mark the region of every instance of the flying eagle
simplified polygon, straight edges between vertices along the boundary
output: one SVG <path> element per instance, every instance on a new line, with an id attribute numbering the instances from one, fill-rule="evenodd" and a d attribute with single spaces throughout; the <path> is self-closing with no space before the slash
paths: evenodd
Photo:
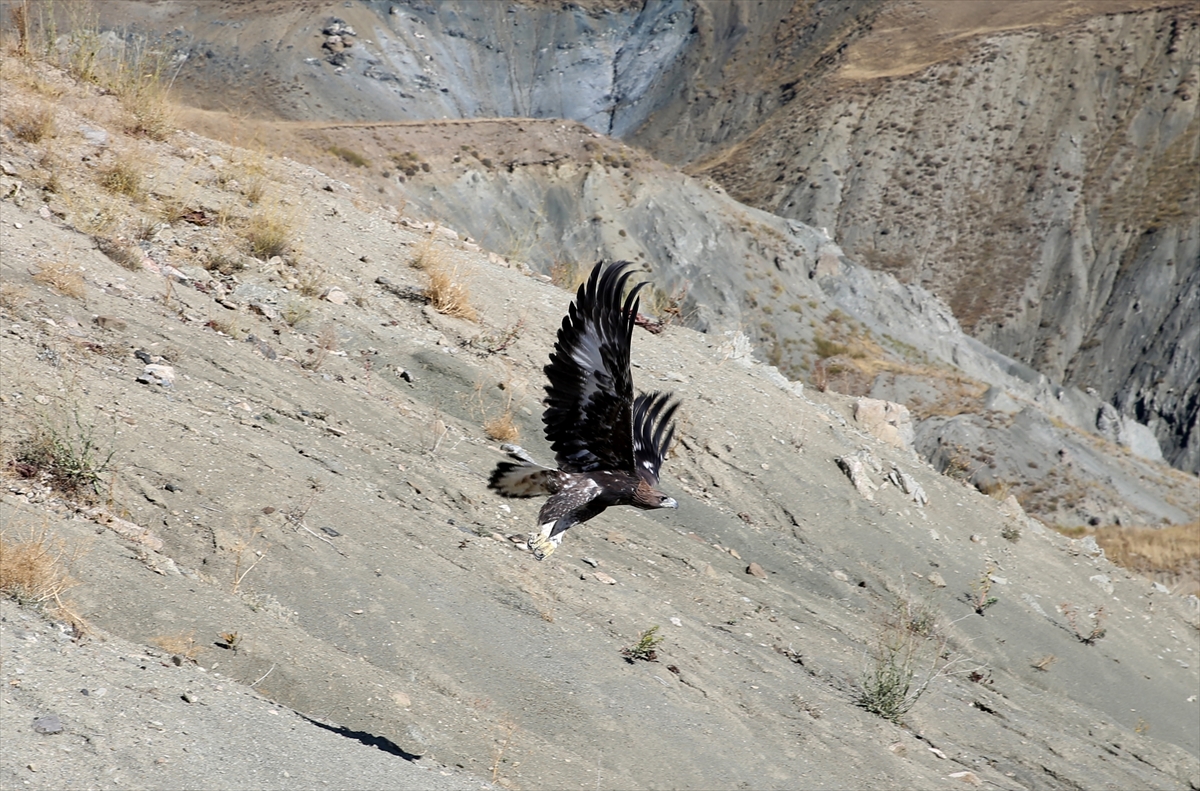
<path id="1" fill-rule="evenodd" d="M 674 434 L 673 416 L 680 403 L 669 393 L 655 392 L 634 397 L 630 368 L 630 344 L 638 308 L 638 292 L 646 283 L 638 283 L 624 296 L 633 263 L 620 261 L 609 264 L 598 263 L 578 292 L 558 332 L 556 346 L 544 371 L 549 381 L 543 416 L 545 434 L 555 454 L 557 470 L 537 464 L 519 447 L 510 447 L 509 454 L 520 463 L 500 462 L 491 475 L 488 486 L 506 498 L 551 495 L 538 514 L 539 530 L 527 539 L 535 557 L 541 561 L 559 547 L 565 530 L 599 515 L 609 506 L 630 505 L 641 509 L 678 508 L 677 501 L 657 489 L 659 473 Z"/>

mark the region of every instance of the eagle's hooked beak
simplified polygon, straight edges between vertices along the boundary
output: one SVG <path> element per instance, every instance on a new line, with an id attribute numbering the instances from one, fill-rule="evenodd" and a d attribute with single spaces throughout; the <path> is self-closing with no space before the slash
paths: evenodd
<path id="1" fill-rule="evenodd" d="M 677 501 L 673 498 L 668 497 L 664 499 L 661 503 L 660 507 L 677 509 L 678 505 Z"/>

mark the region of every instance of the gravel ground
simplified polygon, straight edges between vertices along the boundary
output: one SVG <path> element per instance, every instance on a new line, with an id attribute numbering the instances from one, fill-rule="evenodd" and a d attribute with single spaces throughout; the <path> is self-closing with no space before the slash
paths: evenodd
<path id="1" fill-rule="evenodd" d="M 414 759 L 391 741 L 306 717 L 262 697 L 251 688 L 188 662 L 175 666 L 169 654 L 100 632 L 78 643 L 61 626 L 45 620 L 37 611 L 5 600 L 0 603 L 0 640 L 3 658 L 0 736 L 6 756 L 0 768 L 0 784 L 6 789 L 162 788 L 255 789 L 335 788 L 447 791 L 494 788 L 490 783 Z"/>

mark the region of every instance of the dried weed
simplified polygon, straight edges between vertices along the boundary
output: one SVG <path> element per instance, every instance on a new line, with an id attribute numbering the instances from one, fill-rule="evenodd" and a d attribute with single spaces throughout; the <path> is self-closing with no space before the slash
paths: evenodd
<path id="1" fill-rule="evenodd" d="M 470 290 L 456 267 L 439 266 L 425 266 L 427 281 L 425 293 L 434 309 L 443 314 L 474 322 L 478 320 L 478 313 L 470 303 Z"/>
<path id="2" fill-rule="evenodd" d="M 32 275 L 33 280 L 43 284 L 49 286 L 63 295 L 77 299 L 82 299 L 85 295 L 84 279 L 82 269 L 75 265 L 59 261 L 41 264 L 41 269 Z"/>

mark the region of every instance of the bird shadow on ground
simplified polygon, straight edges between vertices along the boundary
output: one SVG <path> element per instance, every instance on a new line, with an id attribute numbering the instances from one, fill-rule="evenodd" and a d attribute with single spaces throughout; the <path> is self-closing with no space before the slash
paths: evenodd
<path id="1" fill-rule="evenodd" d="M 408 752 L 389 739 L 363 731 L 356 731 L 345 727 L 323 723 L 297 712 L 300 717 L 314 725 L 344 737 L 355 740 L 366 746 L 373 747 L 411 762 L 419 760 L 422 756 Z"/>

